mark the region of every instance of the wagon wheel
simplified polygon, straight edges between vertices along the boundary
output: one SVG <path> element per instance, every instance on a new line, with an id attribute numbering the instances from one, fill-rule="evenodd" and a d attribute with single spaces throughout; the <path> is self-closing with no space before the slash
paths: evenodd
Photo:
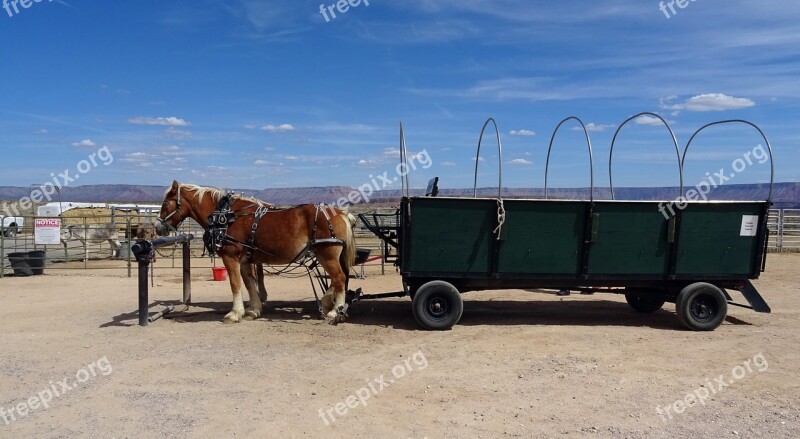
<path id="1" fill-rule="evenodd" d="M 714 285 L 706 283 L 695 283 L 684 288 L 679 294 L 676 301 L 676 310 L 678 318 L 683 325 L 692 330 L 697 331 L 712 331 L 721 325 L 727 315 L 727 300 L 723 292 Z"/>
<path id="2" fill-rule="evenodd" d="M 452 328 L 460 319 L 463 313 L 463 301 L 459 292 L 453 285 L 442 281 L 432 281 L 421 286 L 414 295 L 412 306 L 414 317 L 423 328 L 430 330 L 446 330 Z"/>
<path id="3" fill-rule="evenodd" d="M 641 313 L 651 313 L 660 310 L 666 301 L 666 297 L 663 293 L 656 291 L 651 291 L 643 289 L 626 289 L 625 296 L 627 303 L 635 310 Z"/>

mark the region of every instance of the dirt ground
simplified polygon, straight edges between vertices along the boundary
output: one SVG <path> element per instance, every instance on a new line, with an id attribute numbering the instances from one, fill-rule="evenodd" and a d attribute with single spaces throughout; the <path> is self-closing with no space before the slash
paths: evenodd
<path id="1" fill-rule="evenodd" d="M 652 315 L 636 314 L 619 296 L 607 295 L 557 297 L 553 294 L 512 291 L 468 293 L 462 322 L 449 332 L 419 331 L 406 298 L 355 304 L 348 322 L 333 328 L 318 320 L 307 280 L 266 279 L 271 298 L 264 318 L 235 325 L 220 323 L 231 303 L 227 283 L 212 283 L 210 269 L 195 270 L 193 284 L 194 304 L 187 313 L 143 328 L 136 326 L 136 279 L 125 278 L 122 271 L 62 271 L 35 278 L 0 278 L 0 438 L 112 437 L 117 438 L 193 437 L 375 437 L 400 438 L 591 437 L 605 438 L 740 437 L 800 438 L 800 305 L 798 293 L 800 254 L 770 255 L 767 272 L 756 285 L 773 309 L 771 316 L 732 306 L 727 321 L 713 333 L 688 332 L 679 325 L 672 304 Z M 178 271 L 158 271 L 151 297 L 154 311 L 181 296 Z M 371 274 L 366 280 L 353 280 L 351 285 L 371 293 L 399 290 L 399 276 Z"/>

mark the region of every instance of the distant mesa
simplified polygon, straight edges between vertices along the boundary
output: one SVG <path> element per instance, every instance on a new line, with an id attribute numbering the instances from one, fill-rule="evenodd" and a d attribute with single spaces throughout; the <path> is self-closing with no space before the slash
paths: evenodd
<path id="1" fill-rule="evenodd" d="M 161 204 L 165 186 L 131 185 L 121 184 L 117 185 L 88 185 L 62 188 L 60 199 L 64 202 L 92 202 Z M 240 192 L 277 205 L 291 205 L 305 203 L 334 203 L 342 197 L 347 197 L 356 189 L 345 186 L 255 189 L 232 189 L 236 192 Z M 768 184 L 723 185 L 712 192 L 713 200 L 761 200 L 767 198 Z M 678 187 L 665 187 L 643 188 L 620 187 L 615 189 L 616 200 L 673 200 L 678 197 Z M 773 197 L 776 209 L 800 209 L 800 183 L 776 183 Z M 556 188 L 549 191 L 550 198 L 559 199 L 588 199 L 589 188 Z M 503 188 L 503 196 L 509 198 L 542 198 L 545 192 L 540 188 Z M 398 189 L 375 192 L 370 198 L 372 204 L 397 204 L 402 192 Z M 0 186 L 0 200 L 13 201 L 29 196 L 30 187 L 18 187 Z M 446 182 L 441 185 L 440 197 L 472 197 L 473 188 L 453 189 L 446 188 Z M 609 188 L 595 188 L 595 200 L 611 199 Z M 478 189 L 478 196 L 496 197 L 497 188 L 486 187 Z M 410 191 L 414 195 L 423 195 L 424 189 Z M 691 188 L 687 186 L 685 191 Z"/>

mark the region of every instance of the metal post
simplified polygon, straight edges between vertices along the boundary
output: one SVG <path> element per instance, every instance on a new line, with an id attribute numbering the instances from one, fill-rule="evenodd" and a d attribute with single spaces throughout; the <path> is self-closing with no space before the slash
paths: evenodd
<path id="1" fill-rule="evenodd" d="M 380 243 L 382 255 L 381 262 L 381 271 L 382 275 L 385 275 L 385 261 L 387 256 L 388 250 L 388 246 L 382 239 Z"/>
<path id="2" fill-rule="evenodd" d="M 133 240 L 131 226 L 131 219 L 132 218 L 128 217 L 127 224 L 127 231 L 128 243 L 127 241 L 128 246 L 127 263 L 128 277 L 130 278 L 132 275 L 132 242 Z"/>
<path id="3" fill-rule="evenodd" d="M 84 250 L 84 269 L 88 269 L 88 261 L 89 257 L 88 246 L 88 241 L 81 241 L 84 247 L 83 252 Z M 83 218 L 83 229 L 81 232 L 84 238 L 88 238 L 88 227 L 87 218 L 85 215 Z"/>
<path id="4" fill-rule="evenodd" d="M 155 253 L 155 249 L 168 245 L 183 244 L 183 301 L 187 305 L 191 302 L 191 296 L 190 243 L 194 236 L 189 234 L 170 238 L 161 238 L 151 241 L 139 240 L 132 246 L 131 250 L 139 264 L 138 272 L 139 296 L 139 322 L 140 326 L 146 326 L 149 322 L 157 320 L 174 311 L 174 307 L 170 306 L 152 316 L 148 316 L 149 300 L 149 294 L 148 272 L 151 266 Z"/>
<path id="5" fill-rule="evenodd" d="M 2 225 L 3 217 L 0 217 L 0 279 L 4 278 L 5 267 L 4 263 L 5 255 L 5 233 L 3 229 L 2 230 Z"/>
<path id="6" fill-rule="evenodd" d="M 148 274 L 150 262 L 149 259 L 140 259 L 138 265 L 138 287 L 139 309 L 139 326 L 147 326 L 149 321 L 148 309 L 149 307 L 149 291 Z"/>
<path id="7" fill-rule="evenodd" d="M 188 306 L 191 302 L 191 269 L 190 240 L 185 240 L 182 245 L 183 261 L 183 304 Z"/>

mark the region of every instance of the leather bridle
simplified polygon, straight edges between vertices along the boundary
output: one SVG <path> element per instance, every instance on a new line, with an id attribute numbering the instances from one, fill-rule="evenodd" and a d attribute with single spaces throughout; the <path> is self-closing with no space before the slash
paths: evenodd
<path id="1" fill-rule="evenodd" d="M 164 226 L 171 232 L 177 230 L 176 226 L 172 226 L 168 221 L 173 216 L 180 212 L 181 208 L 181 190 L 179 186 L 176 193 L 177 194 L 176 199 L 176 206 L 174 211 L 169 214 L 164 218 L 158 218 L 158 221 Z"/>

